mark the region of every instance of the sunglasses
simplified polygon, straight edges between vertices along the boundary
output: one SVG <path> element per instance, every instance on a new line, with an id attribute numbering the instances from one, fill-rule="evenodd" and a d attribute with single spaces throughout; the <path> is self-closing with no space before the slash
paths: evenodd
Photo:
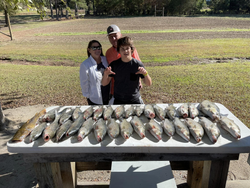
<path id="1" fill-rule="evenodd" d="M 94 51 L 97 50 L 101 50 L 103 48 L 100 46 L 93 46 L 90 48 Z"/>

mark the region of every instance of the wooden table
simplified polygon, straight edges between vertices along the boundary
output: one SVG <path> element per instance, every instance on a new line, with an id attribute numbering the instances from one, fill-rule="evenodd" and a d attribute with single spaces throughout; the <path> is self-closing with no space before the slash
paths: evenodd
<path id="1" fill-rule="evenodd" d="M 188 170 L 188 181 L 189 187 L 209 187 L 213 188 L 225 187 L 230 160 L 238 160 L 240 153 L 249 153 L 250 149 L 250 130 L 222 104 L 216 103 L 222 114 L 227 115 L 229 119 L 233 119 L 240 128 L 242 137 L 238 141 L 221 128 L 221 135 L 216 143 L 212 144 L 206 134 L 200 143 L 197 143 L 192 137 L 189 143 L 176 134 L 171 138 L 164 134 L 161 141 L 158 141 L 147 131 L 146 136 L 143 140 L 134 132 L 132 137 L 125 141 L 120 135 L 116 140 L 111 140 L 107 135 L 102 143 L 98 143 L 92 133 L 81 142 L 78 142 L 75 136 L 58 143 L 50 141 L 45 143 L 41 138 L 32 143 L 28 143 L 27 140 L 17 143 L 7 143 L 8 151 L 14 153 L 22 153 L 26 162 L 34 162 L 40 187 L 52 186 L 50 187 L 62 187 L 62 185 L 69 187 L 73 187 L 76 185 L 75 166 L 74 162 L 105 162 L 109 163 L 113 161 L 149 161 L 166 160 L 171 161 L 172 170 Z M 166 107 L 168 104 L 157 104 L 162 107 Z M 89 106 L 81 106 L 82 111 Z M 177 107 L 182 104 L 173 104 Z"/>

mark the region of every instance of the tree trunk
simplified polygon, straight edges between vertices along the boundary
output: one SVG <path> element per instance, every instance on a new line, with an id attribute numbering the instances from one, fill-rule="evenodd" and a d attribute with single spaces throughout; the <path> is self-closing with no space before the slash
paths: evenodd
<path id="1" fill-rule="evenodd" d="M 6 125 L 4 124 L 6 124 L 5 117 L 3 113 L 2 107 L 1 106 L 1 102 L 0 105 L 0 131 L 4 130 Z"/>
<path id="2" fill-rule="evenodd" d="M 13 38 L 11 26 L 10 21 L 9 14 L 7 10 L 4 10 L 5 14 L 5 21 L 9 29 L 10 37 L 12 41 L 13 39 Z"/>
<path id="3" fill-rule="evenodd" d="M 68 0 L 66 0 L 66 19 L 68 19 Z"/>
<path id="4" fill-rule="evenodd" d="M 78 18 L 78 10 L 77 1 L 75 4 L 75 17 Z"/>
<path id="5" fill-rule="evenodd" d="M 53 15 L 53 8 L 52 1 L 51 0 L 49 1 L 50 3 L 51 16 L 52 20 L 54 18 Z"/>
<path id="6" fill-rule="evenodd" d="M 56 19 L 59 20 L 59 15 L 58 4 L 58 0 L 55 0 L 55 4 L 56 12 Z"/>

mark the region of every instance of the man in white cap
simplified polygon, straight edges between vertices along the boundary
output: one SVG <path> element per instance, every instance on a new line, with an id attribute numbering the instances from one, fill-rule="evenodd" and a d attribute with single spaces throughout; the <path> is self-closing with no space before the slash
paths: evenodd
<path id="1" fill-rule="evenodd" d="M 106 52 L 106 57 L 109 64 L 113 61 L 117 60 L 117 59 L 121 58 L 121 56 L 119 52 L 117 52 L 117 40 L 121 38 L 122 36 L 121 32 L 118 26 L 113 24 L 107 28 L 107 35 L 112 46 Z M 139 57 L 138 53 L 136 49 L 134 49 L 132 56 L 134 58 L 140 61 L 141 61 Z M 112 78 L 111 91 L 112 96 L 114 92 L 114 81 Z M 140 83 L 140 89 L 142 86 L 140 81 Z"/>

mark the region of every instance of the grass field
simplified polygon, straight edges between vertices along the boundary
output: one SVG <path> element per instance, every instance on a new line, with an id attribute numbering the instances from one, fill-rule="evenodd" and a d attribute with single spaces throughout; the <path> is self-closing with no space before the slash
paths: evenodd
<path id="1" fill-rule="evenodd" d="M 79 80 L 79 65 L 86 57 L 86 47 L 88 42 L 93 39 L 99 40 L 103 44 L 104 53 L 110 46 L 105 33 L 107 26 L 111 24 L 117 24 L 123 32 L 123 36 L 127 35 L 132 37 L 141 59 L 144 63 L 154 83 L 151 87 L 144 86 L 141 93 L 145 103 L 163 103 L 200 102 L 206 99 L 223 104 L 243 122 L 250 127 L 250 121 L 248 117 L 250 106 L 250 63 L 246 58 L 250 58 L 250 19 L 233 17 L 220 18 L 216 17 L 201 18 L 195 17 L 157 17 L 140 17 L 138 18 L 91 18 L 62 21 L 52 21 L 20 23 L 12 24 L 15 41 L 9 41 L 8 37 L 0 34 L 0 58 L 9 60 L 0 62 L 0 100 L 4 108 L 12 108 L 20 106 L 39 104 L 76 105 L 87 105 L 86 101 L 81 92 Z M 221 59 L 224 63 L 213 63 L 212 59 Z M 236 61 L 228 61 L 236 57 L 244 59 Z M 8 33 L 7 28 L 1 28 L 1 32 Z M 67 63 L 72 66 L 59 66 Z M 55 65 L 53 66 L 40 66 L 42 65 Z"/>

